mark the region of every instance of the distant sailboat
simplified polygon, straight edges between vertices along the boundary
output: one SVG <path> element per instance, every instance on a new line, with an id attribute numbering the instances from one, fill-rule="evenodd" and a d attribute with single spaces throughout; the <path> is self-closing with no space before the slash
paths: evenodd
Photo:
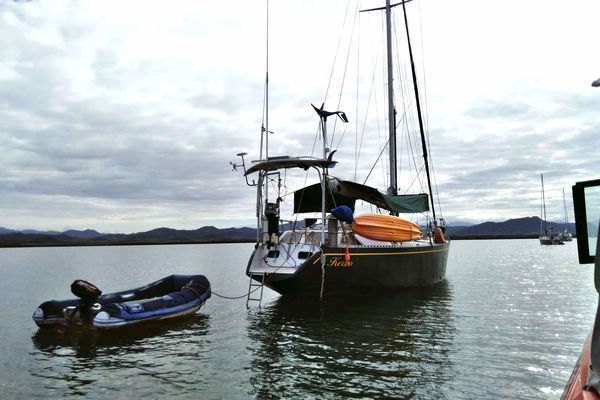
<path id="1" fill-rule="evenodd" d="M 545 196 L 544 187 L 543 172 L 541 175 L 541 184 L 542 188 L 541 195 L 541 212 L 540 235 L 539 239 L 541 245 L 560 245 L 564 244 L 560 234 L 553 232 L 552 225 L 547 223 L 546 211 Z"/>
<path id="2" fill-rule="evenodd" d="M 564 228 L 563 232 L 561 232 L 560 236 L 563 241 L 568 241 L 568 242 L 572 241 L 573 236 L 572 235 L 569 231 L 569 224 L 568 211 L 565 198 L 564 187 L 562 190 L 563 198 L 564 215 L 565 219 L 564 222 Z"/>

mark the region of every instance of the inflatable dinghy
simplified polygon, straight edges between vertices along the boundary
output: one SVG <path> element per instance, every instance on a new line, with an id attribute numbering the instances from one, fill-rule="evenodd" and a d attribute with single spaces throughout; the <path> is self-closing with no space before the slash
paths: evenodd
<path id="1" fill-rule="evenodd" d="M 211 295 L 210 283 L 204 275 L 171 275 L 142 287 L 103 295 L 97 287 L 88 282 L 81 280 L 74 281 L 71 286 L 71 292 L 79 298 L 59 301 L 53 300 L 42 303 L 35 311 L 33 315 L 34 321 L 40 328 L 84 325 L 91 326 L 101 329 L 110 329 L 152 321 L 182 317 L 196 312 Z"/>

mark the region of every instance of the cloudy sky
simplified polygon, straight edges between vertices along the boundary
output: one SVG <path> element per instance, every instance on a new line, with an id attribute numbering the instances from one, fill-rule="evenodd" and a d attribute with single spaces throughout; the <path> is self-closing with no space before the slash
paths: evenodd
<path id="1" fill-rule="evenodd" d="M 137 232 L 163 226 L 190 230 L 206 225 L 222 227 L 254 226 L 254 192 L 229 165 L 242 150 L 257 160 L 262 117 L 265 68 L 265 0 L 214 2 L 184 1 L 0 1 L 0 226 L 15 229 L 94 229 L 104 232 Z M 600 91 L 589 84 L 600 76 L 600 1 L 510 0 L 499 2 L 467 0 L 416 0 L 409 5 L 419 69 L 425 94 L 430 145 L 443 212 L 449 223 L 495 221 L 540 214 L 540 173 L 544 172 L 549 219 L 562 220 L 562 187 L 571 208 L 570 187 L 576 181 L 598 178 L 598 150 L 600 146 Z M 344 109 L 352 121 L 346 130 L 369 131 L 371 126 L 361 120 L 364 104 L 340 98 L 329 78 L 347 59 L 340 39 L 351 26 L 362 31 L 382 18 L 368 13 L 354 19 L 355 1 L 271 0 L 269 53 L 271 154 L 310 155 L 318 125 L 309 103 Z M 342 134 L 337 159 L 351 165 L 335 174 L 352 180 L 355 163 L 358 181 L 363 181 L 370 168 L 365 157 L 378 155 L 382 140 L 361 139 L 361 161 L 356 163 L 355 134 Z M 376 64 L 378 44 L 359 56 Z M 378 7 L 381 1 L 367 0 L 360 7 Z M 377 40 L 378 31 L 362 44 Z"/>

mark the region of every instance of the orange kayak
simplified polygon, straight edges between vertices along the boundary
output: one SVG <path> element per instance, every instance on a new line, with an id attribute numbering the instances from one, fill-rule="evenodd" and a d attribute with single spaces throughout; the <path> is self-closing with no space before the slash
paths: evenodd
<path id="1" fill-rule="evenodd" d="M 399 242 L 414 240 L 421 238 L 422 236 L 421 228 L 416 224 L 408 220 L 396 216 L 379 214 L 362 214 L 355 217 L 352 226 L 353 232 L 370 239 L 382 241 Z"/>

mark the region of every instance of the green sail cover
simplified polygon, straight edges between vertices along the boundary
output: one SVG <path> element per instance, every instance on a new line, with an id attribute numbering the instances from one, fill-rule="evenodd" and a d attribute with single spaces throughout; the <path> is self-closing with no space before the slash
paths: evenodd
<path id="1" fill-rule="evenodd" d="M 389 207 L 389 210 L 399 213 L 419 213 L 429 211 L 428 196 L 427 194 L 398 195 L 397 196 L 382 194 L 382 195 Z"/>

